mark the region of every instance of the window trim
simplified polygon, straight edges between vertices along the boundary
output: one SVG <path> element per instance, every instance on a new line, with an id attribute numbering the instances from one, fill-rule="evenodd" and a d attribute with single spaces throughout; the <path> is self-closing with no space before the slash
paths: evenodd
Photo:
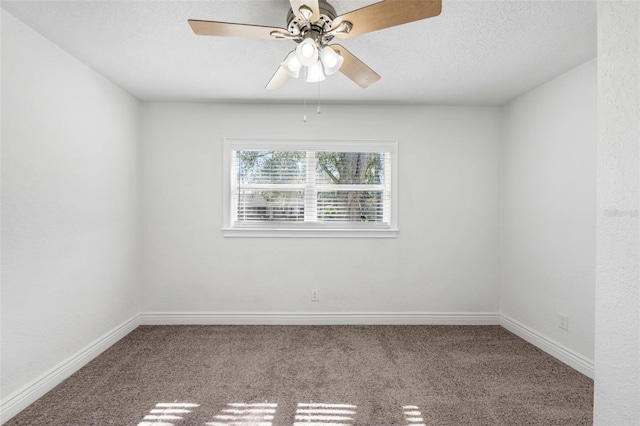
<path id="1" fill-rule="evenodd" d="M 395 238 L 399 234 L 398 223 L 398 145 L 397 140 L 338 140 L 292 139 L 233 138 L 224 138 L 223 142 L 222 171 L 223 175 L 222 230 L 224 237 L 281 238 Z M 368 227 L 360 229 L 355 226 L 343 227 L 339 223 L 326 226 L 313 227 L 308 224 L 300 227 L 290 226 L 285 227 L 277 223 L 265 223 L 258 227 L 253 226 L 249 227 L 235 226 L 231 223 L 231 167 L 232 151 L 254 149 L 281 151 L 290 150 L 296 146 L 302 146 L 305 150 L 328 151 L 334 150 L 359 152 L 366 151 L 387 151 L 391 153 L 390 216 L 389 227 L 382 228 Z"/>

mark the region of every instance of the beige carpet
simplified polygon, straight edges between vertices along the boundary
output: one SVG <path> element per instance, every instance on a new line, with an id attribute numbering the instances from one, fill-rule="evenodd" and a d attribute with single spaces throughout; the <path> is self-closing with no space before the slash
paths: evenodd
<path id="1" fill-rule="evenodd" d="M 592 425 L 593 381 L 498 326 L 144 326 L 138 328 L 60 385 L 8 422 L 7 426 L 38 425 L 251 426 L 303 425 L 307 426 L 388 425 Z"/>

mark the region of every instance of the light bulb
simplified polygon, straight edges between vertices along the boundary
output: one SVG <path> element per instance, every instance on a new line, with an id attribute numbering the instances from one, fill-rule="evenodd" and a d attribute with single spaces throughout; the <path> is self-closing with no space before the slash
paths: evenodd
<path id="1" fill-rule="evenodd" d="M 338 62 L 336 58 L 332 56 L 330 56 L 326 58 L 325 59 L 323 62 L 324 65 L 328 67 L 334 67 L 337 63 Z"/>
<path id="2" fill-rule="evenodd" d="M 315 52 L 313 46 L 307 43 L 308 44 L 303 44 L 301 50 L 302 55 L 306 58 L 311 58 Z"/>
<path id="3" fill-rule="evenodd" d="M 296 56 L 298 60 L 301 64 L 305 66 L 309 66 L 316 62 L 318 58 L 318 49 L 314 40 L 310 38 L 306 38 L 297 46 L 296 51 Z"/>
<path id="4" fill-rule="evenodd" d="M 281 64 L 282 68 L 293 78 L 298 78 L 300 70 L 302 66 L 301 62 L 297 58 L 295 49 L 289 53 L 285 59 Z"/>
<path id="5" fill-rule="evenodd" d="M 324 71 L 326 75 L 331 75 L 338 71 L 344 62 L 344 58 L 335 51 L 329 46 L 325 46 L 320 53 L 320 58 L 324 67 Z"/>
<path id="6" fill-rule="evenodd" d="M 325 80 L 325 75 L 323 71 L 323 67 L 321 62 L 318 60 L 307 68 L 307 77 L 306 82 L 319 82 Z"/>

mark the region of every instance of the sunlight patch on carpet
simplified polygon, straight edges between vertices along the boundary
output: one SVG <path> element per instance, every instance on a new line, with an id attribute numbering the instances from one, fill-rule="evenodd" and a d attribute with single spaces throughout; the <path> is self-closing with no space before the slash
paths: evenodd
<path id="1" fill-rule="evenodd" d="M 407 425 L 408 426 L 426 426 L 423 419 L 422 414 L 419 410 L 419 407 L 414 405 L 407 405 L 403 407 L 403 411 L 404 419 Z"/>
<path id="2" fill-rule="evenodd" d="M 192 408 L 199 407 L 199 404 L 189 403 L 180 403 L 176 401 L 172 403 L 159 403 L 152 409 L 150 411 L 137 426 L 174 426 L 173 422 L 182 420 L 184 415 L 190 413 Z"/>
<path id="3" fill-rule="evenodd" d="M 298 403 L 297 409 L 295 415 L 295 421 L 293 426 L 347 426 L 353 424 L 353 416 L 355 416 L 357 406 L 349 404 L 338 404 L 316 403 Z"/>
<path id="4" fill-rule="evenodd" d="M 226 407 L 218 414 L 213 417 L 215 421 L 206 423 L 207 426 L 272 426 L 272 421 L 274 418 L 278 403 L 228 403 Z"/>

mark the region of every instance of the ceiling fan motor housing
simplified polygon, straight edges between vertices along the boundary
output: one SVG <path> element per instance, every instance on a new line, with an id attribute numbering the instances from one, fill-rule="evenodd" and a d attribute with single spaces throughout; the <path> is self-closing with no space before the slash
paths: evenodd
<path id="1" fill-rule="evenodd" d="M 317 21 L 308 23 L 298 18 L 290 7 L 287 17 L 287 29 L 291 35 L 297 36 L 301 36 L 300 40 L 294 40 L 299 43 L 307 38 L 312 38 L 319 43 L 322 41 L 326 42 L 334 38 L 332 36 L 321 38 L 324 33 L 330 31 L 334 19 L 336 18 L 337 14 L 334 8 L 327 2 L 323 0 L 318 0 L 320 17 Z"/>

